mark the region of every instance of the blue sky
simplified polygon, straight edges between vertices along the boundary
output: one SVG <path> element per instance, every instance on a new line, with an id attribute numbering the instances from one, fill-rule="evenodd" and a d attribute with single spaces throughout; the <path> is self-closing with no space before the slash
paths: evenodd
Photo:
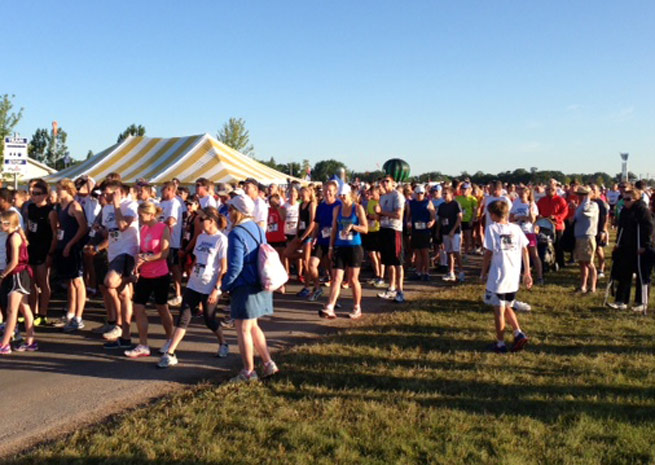
<path id="1" fill-rule="evenodd" d="M 0 93 L 16 94 L 15 105 L 26 109 L 18 130 L 26 137 L 55 120 L 69 133 L 69 146 L 74 157 L 84 157 L 89 149 L 97 152 L 114 143 L 118 134 L 130 123 L 144 124 L 150 136 L 176 136 L 215 132 L 231 116 L 245 118 L 258 159 L 273 157 L 279 162 L 337 158 L 357 170 L 373 169 L 390 157 L 402 157 L 410 163 L 413 173 L 436 170 L 451 174 L 481 170 L 491 172 L 534 167 L 572 172 L 620 171 L 619 152 L 630 152 L 630 171 L 655 176 L 655 32 L 655 2 L 649 1 L 456 1 L 359 1 L 289 2 L 203 2 L 145 1 L 85 2 L 3 1 L 3 52 L 0 67 Z"/>

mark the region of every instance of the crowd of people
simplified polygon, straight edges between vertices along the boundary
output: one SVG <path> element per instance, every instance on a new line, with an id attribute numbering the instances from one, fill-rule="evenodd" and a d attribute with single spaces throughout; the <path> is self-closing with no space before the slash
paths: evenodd
<path id="1" fill-rule="evenodd" d="M 233 382 L 256 380 L 255 351 L 264 363 L 260 373 L 266 378 L 278 372 L 257 319 L 273 313 L 273 293 L 261 288 L 258 266 L 259 245 L 269 243 L 277 252 L 289 275 L 303 284 L 296 296 L 311 301 L 320 300 L 327 284 L 330 292 L 318 313 L 321 318 L 336 319 L 342 289 L 351 289 L 352 307 L 347 316 L 355 320 L 362 316 L 361 266 L 368 265 L 372 273 L 366 284 L 379 289 L 378 298 L 404 303 L 404 279 L 429 282 L 437 271 L 445 283 L 463 282 L 475 277 L 464 267 L 471 255 L 482 255 L 480 277 L 486 284 L 484 302 L 494 307 L 496 339 L 491 349 L 499 353 L 522 350 L 528 340 L 514 312 L 529 310 L 530 306 L 515 299 L 521 280 L 526 287 L 547 283 L 547 275 L 576 262 L 580 270 L 580 283 L 575 292 L 594 293 L 605 274 L 605 247 L 609 245 L 610 228 L 617 228 L 610 281 L 616 285 L 614 309 L 628 309 L 634 276 L 636 281 L 633 311 L 647 312 L 648 290 L 655 257 L 653 217 L 655 209 L 650 190 L 642 182 L 617 184 L 610 187 L 552 182 L 538 185 L 508 185 L 498 181 L 482 186 L 465 181 L 399 184 L 389 175 L 374 183 L 346 182 L 337 178 L 324 183 L 263 185 L 251 178 L 237 184 L 216 184 L 202 177 L 196 181 L 194 193 L 174 179 L 156 188 L 143 179 L 128 187 L 117 173 L 112 173 L 98 184 L 87 176 L 59 181 L 53 190 L 41 179 L 31 180 L 27 192 L 0 188 L 0 305 L 3 321 L 0 354 L 39 350 L 35 327 L 56 325 L 69 334 L 83 329 L 87 296 L 101 296 L 106 310 L 106 324 L 94 330 L 105 338 L 104 348 L 132 358 L 151 356 L 146 308 L 153 301 L 166 336 L 157 366 L 164 369 L 178 364 L 177 353 L 193 316 L 201 314 L 207 327 L 216 337 L 218 357 L 227 357 L 230 349 L 222 329 L 235 327 L 243 367 Z M 66 307 L 62 318 L 51 318 L 49 310 L 53 284 L 67 289 Z M 505 322 L 512 327 L 514 337 L 510 348 L 505 343 Z M 132 342 L 132 319 L 136 322 L 138 344 Z M 229 303 L 229 315 L 220 311 L 219 302 Z M 284 285 L 274 292 L 288 292 Z M 179 307 L 176 317 L 170 311 Z"/>

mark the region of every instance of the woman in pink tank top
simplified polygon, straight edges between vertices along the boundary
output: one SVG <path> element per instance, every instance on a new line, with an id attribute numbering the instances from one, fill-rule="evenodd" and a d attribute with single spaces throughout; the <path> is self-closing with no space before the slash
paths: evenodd
<path id="1" fill-rule="evenodd" d="M 151 202 L 147 201 L 137 207 L 141 226 L 140 233 L 140 251 L 136 264 L 138 279 L 135 286 L 133 299 L 135 316 L 139 334 L 139 343 L 135 348 L 125 351 L 125 355 L 130 358 L 136 358 L 150 355 L 150 349 L 148 345 L 148 322 L 145 307 L 152 294 L 166 334 L 166 343 L 160 350 L 166 351 L 171 339 L 173 330 L 173 320 L 167 304 L 170 281 L 169 269 L 167 262 L 170 244 L 170 229 L 166 224 L 158 220 L 162 213 L 162 209 Z"/>

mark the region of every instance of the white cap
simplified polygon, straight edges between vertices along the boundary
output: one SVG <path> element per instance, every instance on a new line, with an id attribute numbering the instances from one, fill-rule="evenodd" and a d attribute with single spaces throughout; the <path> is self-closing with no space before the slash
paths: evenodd
<path id="1" fill-rule="evenodd" d="M 245 195 L 238 195 L 228 201 L 227 204 L 247 216 L 253 216 L 255 206 L 253 200 L 249 196 Z"/>
<path id="2" fill-rule="evenodd" d="M 349 185 L 347 183 L 343 183 L 339 191 L 339 196 L 349 195 L 351 193 L 351 189 Z"/>
<path id="3" fill-rule="evenodd" d="M 414 192 L 417 194 L 424 194 L 426 191 L 424 186 L 419 184 L 415 187 Z"/>

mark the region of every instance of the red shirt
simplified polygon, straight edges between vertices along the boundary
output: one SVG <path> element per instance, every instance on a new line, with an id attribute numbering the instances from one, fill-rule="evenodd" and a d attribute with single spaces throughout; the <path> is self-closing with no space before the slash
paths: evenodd
<path id="1" fill-rule="evenodd" d="M 269 207 L 268 213 L 268 217 L 266 237 L 268 243 L 280 243 L 286 241 L 286 237 L 284 233 L 284 222 L 277 208 Z"/>
<path id="2" fill-rule="evenodd" d="M 546 196 L 539 200 L 537 204 L 540 216 L 547 218 L 554 217 L 555 221 L 556 230 L 560 231 L 564 229 L 564 221 L 568 213 L 568 208 L 566 200 L 556 194 L 552 197 Z"/>

